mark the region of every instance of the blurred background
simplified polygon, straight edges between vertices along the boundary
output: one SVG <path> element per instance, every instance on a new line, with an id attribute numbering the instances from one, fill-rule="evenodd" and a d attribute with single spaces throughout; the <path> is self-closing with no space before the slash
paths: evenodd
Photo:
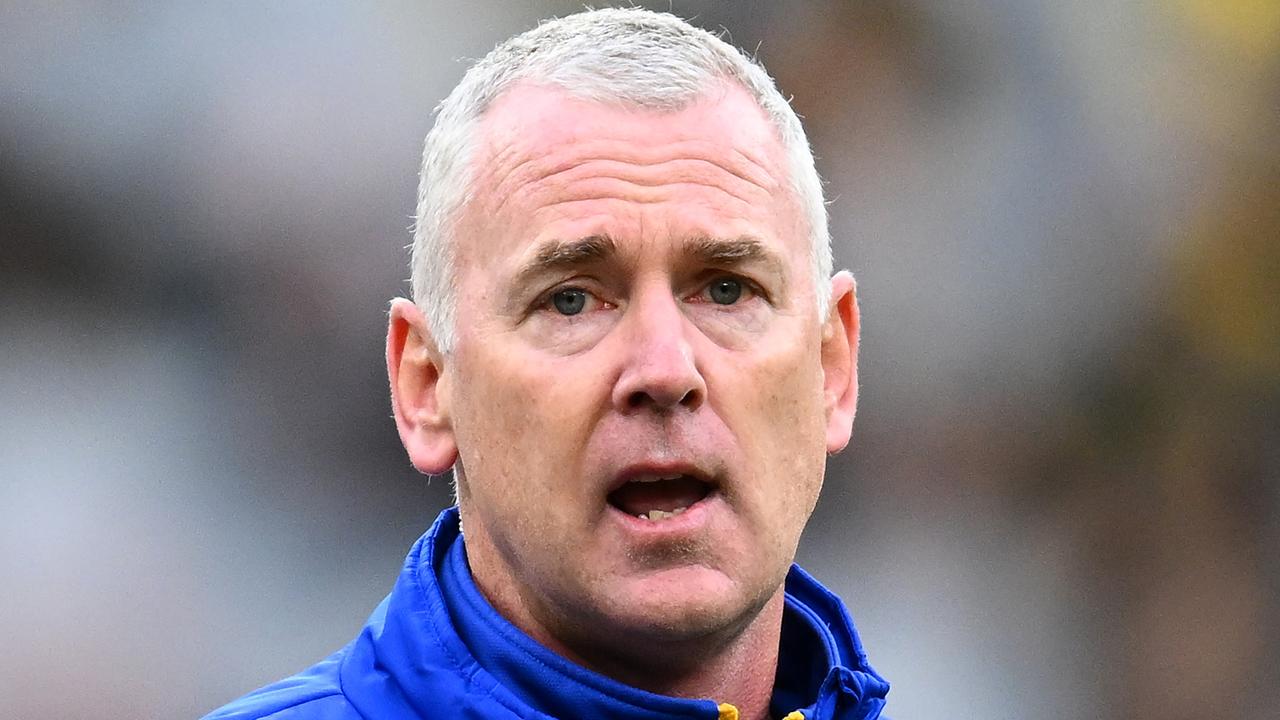
<path id="1" fill-rule="evenodd" d="M 1273 0 L 754 2 L 654 2 L 757 52 L 804 117 L 829 188 L 837 262 L 856 272 L 863 311 L 862 402 L 851 448 L 835 459 L 799 559 L 848 600 L 875 665 L 893 682 L 889 708 L 894 718 L 1280 718 L 1280 4 Z M 0 645 L 0 718 L 195 717 L 257 686 L 303 668 L 347 642 L 391 585 L 409 546 L 449 501 L 448 484 L 412 472 L 390 421 L 382 352 L 387 299 L 404 293 L 418 155 L 436 103 L 494 43 L 578 2 L 465 2 L 0 3 Z"/>

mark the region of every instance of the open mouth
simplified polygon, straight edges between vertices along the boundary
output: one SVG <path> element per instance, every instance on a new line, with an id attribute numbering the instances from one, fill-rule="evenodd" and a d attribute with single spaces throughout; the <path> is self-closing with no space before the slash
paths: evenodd
<path id="1" fill-rule="evenodd" d="M 680 515 L 690 507 L 708 496 L 714 489 L 712 485 L 693 476 L 681 475 L 638 475 L 606 496 L 608 503 L 626 514 L 648 521 L 661 521 Z"/>

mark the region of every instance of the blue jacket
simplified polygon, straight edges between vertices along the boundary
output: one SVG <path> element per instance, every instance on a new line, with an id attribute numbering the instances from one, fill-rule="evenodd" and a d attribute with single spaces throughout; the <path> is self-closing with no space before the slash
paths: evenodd
<path id="1" fill-rule="evenodd" d="M 736 710 L 711 700 L 693 700 L 664 697 L 629 687 L 569 662 L 534 641 L 502 617 L 484 599 L 470 577 L 456 507 L 445 510 L 410 552 L 396 585 L 351 644 L 306 671 L 256 691 L 208 715 L 204 720 L 336 720 L 528 718 L 540 719 L 711 720 L 736 717 Z M 841 601 L 795 565 L 788 574 L 779 665 L 771 708 L 775 717 L 796 720 L 796 710 L 807 720 L 871 720 L 880 716 L 889 684 L 869 666 L 849 615 Z"/>

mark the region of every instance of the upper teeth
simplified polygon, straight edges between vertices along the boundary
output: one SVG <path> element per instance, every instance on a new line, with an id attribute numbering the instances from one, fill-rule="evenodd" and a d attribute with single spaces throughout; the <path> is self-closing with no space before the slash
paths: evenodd
<path id="1" fill-rule="evenodd" d="M 653 509 L 645 513 L 638 514 L 638 518 L 654 521 L 666 519 L 683 513 L 687 508 L 687 506 L 682 506 L 674 509 L 670 512 L 658 509 Z"/>
<path id="2" fill-rule="evenodd" d="M 653 482 L 664 480 L 675 480 L 681 478 L 682 474 L 664 475 L 650 475 L 646 474 L 637 476 L 631 479 L 634 482 L 644 483 Z"/>

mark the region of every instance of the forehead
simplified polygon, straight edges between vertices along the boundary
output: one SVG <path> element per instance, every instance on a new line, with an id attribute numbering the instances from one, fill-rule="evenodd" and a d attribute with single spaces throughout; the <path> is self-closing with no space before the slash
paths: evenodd
<path id="1" fill-rule="evenodd" d="M 714 83 L 699 97 L 680 110 L 672 111 L 627 106 L 622 103 L 605 103 L 576 97 L 561 88 L 521 81 L 501 94 L 484 114 L 480 123 L 480 152 L 477 159 L 492 161 L 505 152 L 520 149 L 536 152 L 600 140 L 654 144 L 687 141 L 701 141 L 727 149 L 748 150 L 752 160 L 769 163 L 783 160 L 781 143 L 771 122 L 747 91 L 733 82 Z"/>
<path id="2" fill-rule="evenodd" d="M 647 221 L 650 232 L 694 232 L 698 234 L 763 234 L 785 243 L 805 234 L 799 209 L 789 185 L 785 152 L 774 126 L 745 89 L 729 83 L 715 85 L 686 108 L 672 112 L 605 104 L 573 97 L 561 89 L 523 82 L 509 89 L 490 107 L 479 124 L 472 164 L 473 191 L 465 213 L 473 231 L 460 233 L 459 243 L 485 250 L 519 252 L 517 233 L 532 242 L 541 231 L 599 233 L 625 239 Z M 610 223 L 613 227 L 567 227 L 575 220 Z M 458 248 L 461 257 L 476 248 Z"/>

